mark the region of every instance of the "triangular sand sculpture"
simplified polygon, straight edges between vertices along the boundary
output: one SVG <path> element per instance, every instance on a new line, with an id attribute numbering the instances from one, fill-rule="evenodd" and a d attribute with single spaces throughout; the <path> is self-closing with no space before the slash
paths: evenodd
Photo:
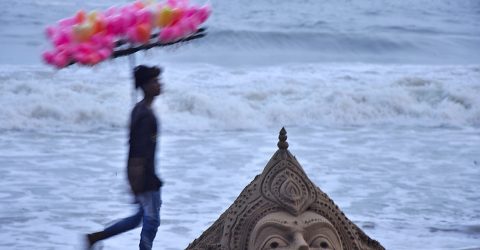
<path id="1" fill-rule="evenodd" d="M 270 160 L 262 173 L 256 177 L 241 193 L 232 205 L 221 215 L 219 219 L 198 238 L 189 245 L 187 249 L 255 250 L 260 249 L 289 249 L 293 250 L 324 249 L 348 250 L 359 249 L 385 249 L 376 241 L 371 239 L 358 227 L 350 221 L 328 196 L 312 183 L 296 159 L 288 150 L 286 131 L 283 127 L 280 133 L 278 145 L 279 149 Z"/>

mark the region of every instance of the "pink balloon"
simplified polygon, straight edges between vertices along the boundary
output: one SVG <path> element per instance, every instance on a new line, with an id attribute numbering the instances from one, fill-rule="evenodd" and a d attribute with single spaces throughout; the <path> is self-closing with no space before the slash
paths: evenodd
<path id="1" fill-rule="evenodd" d="M 113 6 L 109 8 L 104 12 L 105 17 L 109 17 L 114 15 L 117 14 L 118 10 L 118 8 L 114 6 Z"/>
<path id="2" fill-rule="evenodd" d="M 91 42 L 94 47 L 96 47 L 101 46 L 103 38 L 103 36 L 99 34 L 94 34 L 96 35 L 93 35 L 90 39 Z"/>
<path id="3" fill-rule="evenodd" d="M 116 16 L 113 22 L 114 27 L 116 35 L 117 34 L 125 34 L 128 26 L 126 20 L 120 16 Z"/>
<path id="4" fill-rule="evenodd" d="M 199 19 L 200 23 L 204 23 L 208 18 L 210 15 L 211 11 L 211 7 L 207 5 L 202 7 L 198 10 L 197 15 Z"/>
<path id="5" fill-rule="evenodd" d="M 144 1 L 139 0 L 135 1 L 132 5 L 132 6 L 135 10 L 139 10 L 144 8 L 145 6 L 146 5 L 142 2 Z"/>
<path id="6" fill-rule="evenodd" d="M 152 19 L 152 15 L 150 11 L 146 9 L 142 9 L 136 12 L 136 20 L 137 24 L 142 24 L 147 23 L 145 24 L 150 24 Z"/>
<path id="7" fill-rule="evenodd" d="M 59 31 L 56 36 L 53 38 L 53 42 L 55 46 L 58 46 L 70 43 L 72 40 L 72 36 L 71 32 L 65 31 Z"/>
<path id="8" fill-rule="evenodd" d="M 93 36 L 90 38 L 91 46 L 95 51 L 95 49 L 104 48 L 108 48 L 113 47 L 113 38 L 111 35 L 97 34 Z"/>
<path id="9" fill-rule="evenodd" d="M 107 35 L 102 37 L 101 46 L 105 48 L 113 49 L 114 45 L 114 37 L 110 35 Z"/>
<path id="10" fill-rule="evenodd" d="M 76 21 L 74 17 L 70 18 L 68 18 L 62 19 L 58 21 L 58 26 L 63 27 L 69 27 L 74 25 L 75 23 L 76 25 Z"/>
<path id="11" fill-rule="evenodd" d="M 107 18 L 106 19 L 106 26 L 107 32 L 108 34 L 117 35 L 121 35 L 125 33 L 127 29 L 127 25 L 125 24 L 129 21 L 124 17 L 123 17 L 120 15 L 114 15 Z"/>
<path id="12" fill-rule="evenodd" d="M 107 59 L 111 56 L 112 52 L 111 50 L 105 49 L 100 49 L 98 52 L 99 55 L 101 60 L 103 61 L 103 60 Z"/>
<path id="13" fill-rule="evenodd" d="M 191 19 L 188 19 L 187 23 L 188 29 L 190 33 L 193 33 L 198 30 L 199 23 L 198 19 L 194 18 L 189 18 Z"/>
<path id="14" fill-rule="evenodd" d="M 89 55 L 88 62 L 89 65 L 94 65 L 98 63 L 103 60 L 102 59 L 98 53 L 93 53 Z"/>
<path id="15" fill-rule="evenodd" d="M 127 32 L 127 38 L 132 42 L 139 42 L 140 39 L 139 39 L 136 27 L 130 27 Z"/>
<path id="16" fill-rule="evenodd" d="M 76 50 L 81 53 L 90 54 L 94 51 L 93 45 L 92 44 L 87 42 L 88 43 L 83 43 L 79 44 L 79 45 Z"/>
<path id="17" fill-rule="evenodd" d="M 182 20 L 177 24 L 177 28 L 178 26 L 180 36 L 183 37 L 192 33 L 195 31 L 196 31 L 196 27 L 193 23 L 193 20 L 190 18 Z"/>
<path id="18" fill-rule="evenodd" d="M 187 8 L 184 12 L 184 16 L 186 17 L 190 17 L 194 16 L 197 12 L 197 8 L 191 7 L 192 8 Z"/>
<path id="19" fill-rule="evenodd" d="M 129 25 L 129 20 L 126 18 L 120 18 L 119 24 L 120 26 L 119 25 L 120 34 L 125 35 L 127 33 L 130 23 Z"/>
<path id="20" fill-rule="evenodd" d="M 167 5 L 171 6 L 172 7 L 176 7 L 178 3 L 178 1 L 176 0 L 167 0 Z"/>
<path id="21" fill-rule="evenodd" d="M 58 28 L 57 28 L 53 26 L 49 26 L 45 29 L 45 33 L 47 37 L 47 38 L 52 39 L 57 32 L 58 32 Z"/>
<path id="22" fill-rule="evenodd" d="M 177 14 L 175 15 L 173 19 L 173 24 L 171 25 L 174 25 L 179 22 L 184 18 L 185 18 L 185 11 L 186 9 L 179 7 L 177 7 L 173 10 L 175 10 Z"/>
<path id="23" fill-rule="evenodd" d="M 122 7 L 121 13 L 120 15 L 123 20 L 123 21 L 127 27 L 131 27 L 132 25 L 136 24 L 136 16 L 135 14 L 136 10 L 134 6 L 132 5 L 128 5 L 123 8 Z"/>
<path id="24" fill-rule="evenodd" d="M 54 60 L 54 58 L 55 54 L 53 52 L 49 51 L 46 51 L 42 53 L 42 57 L 44 61 L 45 62 L 49 64 L 53 64 Z"/>
<path id="25" fill-rule="evenodd" d="M 53 65 L 54 65 L 58 68 L 62 68 L 66 66 L 67 65 L 69 61 L 67 55 L 63 52 L 59 52 L 55 54 L 53 58 Z"/>
<path id="26" fill-rule="evenodd" d="M 162 30 L 161 31 L 159 37 L 159 41 L 163 43 L 167 43 L 171 41 L 172 41 L 173 35 L 172 29 L 171 27 L 167 27 Z"/>
<path id="27" fill-rule="evenodd" d="M 116 17 L 114 16 L 109 16 L 105 18 L 106 28 L 107 35 L 108 34 L 114 35 L 118 34 L 117 27 L 115 24 L 116 20 Z"/>
<path id="28" fill-rule="evenodd" d="M 188 27 L 182 23 L 178 23 L 176 26 L 178 30 L 178 35 L 177 33 L 176 37 L 180 38 L 178 37 L 183 37 L 187 35 L 188 33 Z"/>
<path id="29" fill-rule="evenodd" d="M 196 29 L 198 29 L 198 28 L 202 22 L 200 21 L 199 17 L 195 15 L 196 16 L 192 16 L 191 19 L 192 24 L 195 25 Z"/>
<path id="30" fill-rule="evenodd" d="M 62 44 L 64 45 L 60 45 L 56 47 L 56 51 L 59 53 L 61 52 L 65 54 L 68 58 L 72 53 L 73 52 L 72 48 L 72 45 L 70 44 Z"/>
<path id="31" fill-rule="evenodd" d="M 80 54 L 79 61 L 81 64 L 86 65 L 88 64 L 89 58 L 88 60 L 89 56 L 86 54 Z"/>
<path id="32" fill-rule="evenodd" d="M 73 56 L 74 60 L 84 65 L 87 64 L 88 60 L 88 54 L 79 52 L 78 50 Z"/>
<path id="33" fill-rule="evenodd" d="M 130 11 L 132 12 L 127 13 L 127 20 L 126 18 L 128 27 L 130 27 L 134 26 L 137 22 L 137 17 L 134 11 Z"/>
<path id="34" fill-rule="evenodd" d="M 172 29 L 171 33 L 172 31 L 172 41 L 175 41 L 179 39 L 183 36 L 182 31 L 178 25 L 174 26 L 169 27 Z"/>
<path id="35" fill-rule="evenodd" d="M 188 23 L 187 21 L 189 27 L 192 32 L 193 32 L 197 31 L 201 23 L 199 19 L 196 15 L 193 16 L 187 19 Z"/>
<path id="36" fill-rule="evenodd" d="M 123 15 L 129 11 L 129 6 L 127 5 L 128 6 L 124 6 L 119 9 L 120 16 L 121 15 Z"/>
<path id="37" fill-rule="evenodd" d="M 172 7 L 179 7 L 183 8 L 188 6 L 189 1 L 187 0 L 167 0 L 167 4 L 171 6 Z"/>

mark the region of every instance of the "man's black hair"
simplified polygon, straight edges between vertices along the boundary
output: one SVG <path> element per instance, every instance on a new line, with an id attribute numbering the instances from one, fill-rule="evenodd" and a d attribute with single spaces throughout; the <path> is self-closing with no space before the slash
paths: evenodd
<path id="1" fill-rule="evenodd" d="M 155 66 L 150 67 L 145 65 L 139 65 L 134 68 L 135 88 L 139 88 L 140 87 L 146 83 L 151 79 L 159 76 L 162 72 L 162 68 Z"/>

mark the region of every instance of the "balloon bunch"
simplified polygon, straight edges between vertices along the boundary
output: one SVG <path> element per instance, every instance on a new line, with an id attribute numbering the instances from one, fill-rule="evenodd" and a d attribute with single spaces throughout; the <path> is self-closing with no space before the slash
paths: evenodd
<path id="1" fill-rule="evenodd" d="M 191 35 L 197 31 L 200 25 L 206 21 L 211 13 L 211 9 L 209 5 L 201 6 L 189 5 L 188 0 L 170 0 L 160 3 L 156 3 L 152 0 L 138 1 L 121 7 L 112 7 L 103 12 L 94 11 L 87 13 L 82 10 L 78 11 L 75 16 L 61 20 L 54 26 L 46 27 L 46 35 L 54 46 L 53 50 L 44 52 L 42 56 L 45 62 L 59 68 L 65 67 L 72 63 L 79 63 L 83 65 L 94 65 L 111 57 L 118 45 L 127 42 L 133 44 L 149 44 L 153 37 L 157 37 L 159 43 L 170 43 Z"/>

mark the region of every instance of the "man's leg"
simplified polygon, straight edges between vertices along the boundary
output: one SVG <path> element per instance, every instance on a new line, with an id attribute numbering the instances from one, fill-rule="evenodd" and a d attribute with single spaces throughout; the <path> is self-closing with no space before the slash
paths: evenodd
<path id="1" fill-rule="evenodd" d="M 119 234 L 128 231 L 137 227 L 141 223 L 143 216 L 143 209 L 141 205 L 138 212 L 134 215 L 123 219 L 112 225 L 108 227 L 103 231 L 98 232 L 87 235 L 88 242 L 90 247 L 94 245 L 97 242 Z"/>
<path id="2" fill-rule="evenodd" d="M 155 236 L 156 236 L 157 230 L 160 224 L 160 207 L 162 202 L 161 199 L 161 190 L 157 191 L 152 191 L 141 194 L 138 198 L 141 206 L 143 207 L 143 228 L 142 226 L 140 245 L 139 243 L 140 250 L 151 250 Z"/>
<path id="3" fill-rule="evenodd" d="M 135 215 L 125 218 L 108 227 L 103 231 L 107 237 L 108 238 L 122 233 L 133 229 L 139 226 L 144 213 L 142 207 L 140 207 L 138 211 Z"/>

